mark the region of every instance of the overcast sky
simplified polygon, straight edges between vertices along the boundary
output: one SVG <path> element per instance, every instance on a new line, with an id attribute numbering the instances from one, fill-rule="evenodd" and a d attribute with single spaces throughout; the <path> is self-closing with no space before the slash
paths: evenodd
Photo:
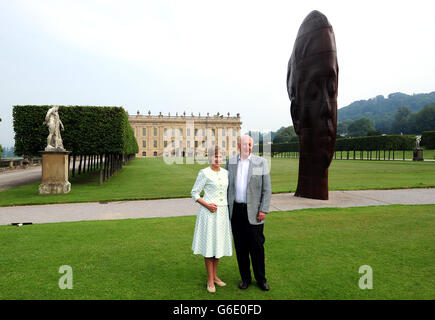
<path id="1" fill-rule="evenodd" d="M 12 105 L 97 105 L 122 106 L 131 114 L 152 112 L 152 114 L 201 113 L 242 114 L 242 131 L 253 130 L 268 131 L 291 125 L 286 83 L 287 65 L 298 29 L 304 18 L 315 8 L 327 16 L 335 31 L 340 72 L 338 104 L 339 108 L 356 101 L 400 91 L 407 94 L 431 92 L 435 90 L 435 1 L 308 1 L 237 1 L 179 1 L 39 0 L 0 0 L 0 141 L 0 145 L 13 146 Z"/>

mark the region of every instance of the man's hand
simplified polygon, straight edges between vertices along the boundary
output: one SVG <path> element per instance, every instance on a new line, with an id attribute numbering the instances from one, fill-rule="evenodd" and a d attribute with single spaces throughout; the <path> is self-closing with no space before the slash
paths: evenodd
<path id="1" fill-rule="evenodd" d="M 257 215 L 257 221 L 260 222 L 266 218 L 266 213 L 259 211 Z"/>

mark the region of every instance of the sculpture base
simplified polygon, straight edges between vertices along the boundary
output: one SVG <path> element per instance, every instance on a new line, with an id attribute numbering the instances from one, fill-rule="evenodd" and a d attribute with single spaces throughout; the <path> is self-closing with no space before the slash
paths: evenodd
<path id="1" fill-rule="evenodd" d="M 68 181 L 68 156 L 70 152 L 66 151 L 41 151 L 42 157 L 42 180 L 39 186 L 39 194 L 64 194 L 69 193 L 71 189 L 71 185 Z"/>
<path id="2" fill-rule="evenodd" d="M 425 160 L 423 158 L 423 150 L 421 149 L 415 149 L 413 153 L 413 161 L 421 161 Z"/>
<path id="3" fill-rule="evenodd" d="M 39 194 L 65 194 L 70 192 L 71 190 L 71 183 L 67 181 L 68 182 L 57 184 L 40 184 L 39 187 Z"/>

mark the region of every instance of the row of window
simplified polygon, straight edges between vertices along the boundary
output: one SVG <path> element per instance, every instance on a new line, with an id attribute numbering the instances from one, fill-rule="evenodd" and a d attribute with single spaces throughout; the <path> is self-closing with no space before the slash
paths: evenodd
<path id="1" fill-rule="evenodd" d="M 142 147 L 145 148 L 147 147 L 147 142 L 146 140 L 142 140 Z M 154 140 L 153 143 L 153 147 L 156 148 L 157 148 L 157 140 Z M 225 141 L 223 141 L 222 140 L 221 145 L 224 149 L 226 146 L 226 145 Z M 188 148 L 191 147 L 191 141 L 188 140 L 187 142 L 187 146 Z M 194 146 L 195 144 L 195 148 L 197 148 L 199 144 L 199 141 L 195 141 Z M 235 148 L 236 146 L 236 141 L 232 141 L 232 147 Z M 166 149 L 168 142 L 168 141 L 164 141 L 164 146 Z M 179 146 L 182 147 L 183 145 L 183 141 L 179 141 Z M 205 141 L 202 141 L 201 143 L 202 147 L 205 147 Z M 172 147 L 175 147 L 175 141 L 172 141 Z M 213 140 L 212 143 L 213 147 L 215 144 L 215 143 Z"/>
<path id="2" fill-rule="evenodd" d="M 146 151 L 142 152 L 142 156 L 145 157 L 146 157 L 146 152 L 144 152 Z M 156 157 L 157 156 L 157 152 L 155 151 L 154 150 L 153 156 Z"/>
<path id="3" fill-rule="evenodd" d="M 198 136 L 199 131 L 202 135 L 202 136 L 206 136 L 206 130 L 207 129 L 204 128 L 200 129 L 194 129 L 194 136 Z M 171 129 L 172 133 L 172 136 L 175 136 L 176 132 L 181 136 L 183 135 L 183 130 L 182 128 L 178 128 L 178 130 L 177 130 L 173 128 Z M 145 136 L 147 135 L 147 128 L 142 128 L 142 135 Z M 235 137 L 237 133 L 238 132 L 234 129 L 229 129 L 228 131 L 232 130 L 232 136 Z M 191 131 L 190 128 L 186 128 L 186 136 L 190 136 Z M 157 128 L 153 128 L 153 132 L 154 136 L 157 136 L 158 134 Z M 168 134 L 168 129 L 164 127 L 164 135 L 167 136 Z M 215 137 L 215 129 L 211 129 L 211 135 Z M 221 129 L 222 133 L 222 136 L 225 136 L 226 131 L 225 129 Z"/>
<path id="4" fill-rule="evenodd" d="M 192 157 L 193 156 L 193 152 L 188 152 L 187 155 L 188 157 Z M 143 158 L 144 157 L 146 157 L 146 153 L 144 150 L 142 153 Z M 157 151 L 154 151 L 153 154 L 154 157 L 157 157 Z M 225 158 L 226 154 L 225 151 L 223 151 L 223 155 Z M 185 155 L 185 153 L 181 154 L 179 152 L 178 156 Z M 237 152 L 233 151 L 232 155 L 236 155 L 236 153 Z M 168 154 L 164 154 L 167 156 L 168 156 Z"/>

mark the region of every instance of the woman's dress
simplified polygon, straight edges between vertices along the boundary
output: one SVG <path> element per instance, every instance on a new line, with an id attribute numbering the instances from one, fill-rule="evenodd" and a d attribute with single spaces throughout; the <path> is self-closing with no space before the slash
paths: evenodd
<path id="1" fill-rule="evenodd" d="M 208 258 L 212 257 L 219 258 L 223 256 L 232 256 L 232 245 L 231 228 L 228 211 L 227 197 L 228 177 L 228 170 L 221 168 L 219 172 L 213 171 L 209 166 L 199 171 L 197 179 L 191 191 L 192 198 L 196 201 L 200 198 L 200 193 L 204 190 L 203 200 L 207 202 L 216 204 L 218 208 L 216 212 L 210 212 L 208 209 L 201 205 L 197 216 L 192 246 L 193 254 L 200 254 Z"/>

